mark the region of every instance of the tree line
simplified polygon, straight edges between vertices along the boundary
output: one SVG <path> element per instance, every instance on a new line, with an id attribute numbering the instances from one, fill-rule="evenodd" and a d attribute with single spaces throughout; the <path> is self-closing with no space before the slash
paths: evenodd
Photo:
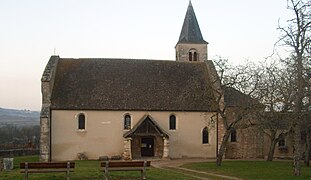
<path id="1" fill-rule="evenodd" d="M 40 127 L 39 125 L 31 126 L 18 126 L 10 124 L 5 124 L 7 125 L 0 126 L 0 150 L 16 149 L 29 148 L 37 149 L 39 148 L 40 134 Z"/>
<path id="2" fill-rule="evenodd" d="M 267 160 L 272 161 L 276 145 L 279 140 L 289 135 L 293 136 L 293 173 L 296 177 L 300 175 L 301 160 L 305 159 L 306 165 L 309 165 L 310 154 L 311 150 L 311 118 L 310 114 L 311 106 L 311 8 L 311 2 L 307 0 L 287 0 L 288 5 L 288 9 L 293 15 L 293 19 L 288 19 L 285 25 L 279 24 L 277 29 L 280 31 L 280 37 L 274 46 L 274 53 L 263 61 L 258 63 L 247 62 L 238 66 L 231 65 L 227 59 L 220 57 L 213 59 L 220 78 L 212 82 L 219 85 L 214 90 L 216 93 L 219 106 L 217 111 L 223 122 L 225 131 L 223 136 L 221 145 L 218 152 L 216 165 L 221 166 L 227 143 L 231 133 L 236 129 L 247 128 L 254 125 L 270 138 L 270 148 Z M 234 108 L 235 116 L 229 116 L 230 109 L 226 103 L 223 102 L 227 88 L 233 88 L 243 93 L 250 98 Z M 305 142 L 305 146 L 300 145 Z M 302 152 L 308 152 L 303 154 Z"/>

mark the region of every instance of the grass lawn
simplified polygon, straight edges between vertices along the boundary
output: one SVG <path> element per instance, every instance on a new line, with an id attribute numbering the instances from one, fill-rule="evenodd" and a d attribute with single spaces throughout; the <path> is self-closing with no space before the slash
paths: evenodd
<path id="1" fill-rule="evenodd" d="M 235 161 L 224 161 L 222 167 L 216 167 L 215 162 L 201 163 L 195 163 L 183 165 L 182 167 L 211 173 L 232 176 L 244 179 L 278 179 L 282 180 L 291 179 L 311 179 L 311 167 L 302 167 L 302 175 L 299 177 L 292 176 L 292 163 L 289 161 L 276 161 L 272 162 L 260 161 L 241 161 L 237 160 Z M 100 171 L 99 165 L 99 161 L 76 161 L 76 167 L 73 173 L 70 174 L 71 179 L 103 179 L 103 172 Z M 167 169 L 159 169 L 150 167 L 147 173 L 147 179 L 156 180 L 168 180 L 172 179 L 181 180 L 191 180 L 195 178 Z M 4 171 L 0 172 L 0 180 L 11 179 L 23 179 L 24 175 L 20 173 L 19 164 L 21 162 L 38 162 L 39 160 L 37 156 L 26 156 L 22 157 L 14 157 L 14 169 L 11 171 Z M 111 179 L 140 179 L 140 172 L 135 171 L 133 172 L 110 172 Z M 36 173 L 34 174 L 29 174 L 29 179 L 65 179 L 65 173 Z M 205 175 L 201 177 L 212 177 Z M 198 174 L 189 173 L 197 176 Z"/>
<path id="2" fill-rule="evenodd" d="M 218 174 L 232 176 L 244 179 L 251 179 L 249 180 L 258 179 L 277 179 L 281 180 L 292 179 L 311 179 L 311 167 L 302 167 L 301 172 L 302 175 L 300 177 L 296 177 L 292 176 L 292 162 L 288 161 L 275 161 L 271 162 L 261 161 L 242 161 L 236 160 L 238 161 L 224 161 L 222 167 L 216 167 L 215 162 L 201 163 L 196 163 L 183 165 L 182 167 L 201 171 Z"/>
<path id="3" fill-rule="evenodd" d="M 99 165 L 99 161 L 93 161 L 76 161 L 76 166 L 74 172 L 70 174 L 71 179 L 103 179 L 103 172 L 100 171 Z M 38 156 L 26 156 L 22 157 L 14 157 L 14 169 L 11 171 L 4 171 L 0 172 L 0 180 L 23 179 L 25 174 L 20 173 L 19 164 L 21 162 L 38 162 L 39 160 Z M 146 174 L 147 179 L 155 180 L 162 179 L 167 179 L 190 180 L 195 178 L 188 177 L 182 174 L 168 170 L 159 169 L 150 167 Z M 33 174 L 29 174 L 29 179 L 61 179 L 61 180 L 66 178 L 66 173 L 35 173 Z M 111 175 L 111 179 L 140 179 L 140 172 L 136 171 L 131 172 L 114 172 L 108 173 Z"/>

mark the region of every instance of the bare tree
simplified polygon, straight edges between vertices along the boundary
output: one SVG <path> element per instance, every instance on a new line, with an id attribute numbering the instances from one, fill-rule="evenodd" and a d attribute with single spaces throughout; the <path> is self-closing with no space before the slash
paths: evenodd
<path id="1" fill-rule="evenodd" d="M 257 117 L 257 124 L 259 129 L 270 139 L 270 143 L 269 152 L 267 157 L 267 161 L 272 161 L 274 154 L 276 145 L 279 141 L 287 136 L 291 130 L 290 125 L 290 113 L 287 112 L 292 106 L 294 99 L 294 87 L 292 83 L 293 79 L 292 75 L 282 66 L 276 61 L 272 60 L 271 62 L 267 60 L 267 61 L 261 63 L 261 76 L 259 79 L 258 87 L 256 90 L 256 99 L 262 103 L 265 107 L 265 111 L 258 112 Z"/>
<path id="2" fill-rule="evenodd" d="M 300 136 L 301 130 L 301 124 L 303 117 L 303 105 L 304 93 L 306 85 L 304 76 L 306 68 L 303 66 L 309 63 L 307 62 L 310 61 L 310 52 L 311 30 L 311 9 L 310 11 L 311 4 L 309 0 L 288 0 L 288 9 L 294 14 L 294 18 L 287 20 L 287 26 L 283 26 L 279 25 L 279 30 L 281 31 L 282 35 L 278 43 L 284 47 L 288 48 L 290 52 L 290 57 L 286 59 L 287 66 L 291 66 L 294 68 L 295 78 L 294 82 L 297 87 L 295 95 L 294 110 L 295 116 L 295 120 L 292 121 L 292 125 L 294 136 L 294 144 L 293 167 L 293 173 L 295 176 L 299 176 L 301 167 L 300 163 L 301 155 L 300 143 L 301 135 Z"/>
<path id="3" fill-rule="evenodd" d="M 218 105 L 217 111 L 221 118 L 224 130 L 220 147 L 217 154 L 217 160 L 216 162 L 217 166 L 221 166 L 223 157 L 226 150 L 228 140 L 230 136 L 236 129 L 247 128 L 253 125 L 251 121 L 253 111 L 257 110 L 259 106 L 258 102 L 251 98 L 251 94 L 253 93 L 257 86 L 258 79 L 258 72 L 254 65 L 250 63 L 244 65 L 236 66 L 230 66 L 227 60 L 220 57 L 220 58 L 214 60 L 218 74 L 220 79 L 219 80 L 221 84 L 221 88 L 214 90 L 216 94 Z M 226 97 L 229 98 L 236 97 L 238 102 L 234 105 L 227 101 L 226 102 Z"/>
<path id="4" fill-rule="evenodd" d="M 311 61 L 309 61 L 310 65 L 306 67 L 309 67 L 308 71 L 307 69 L 306 81 L 307 83 L 305 99 L 305 107 L 306 113 L 304 120 L 305 118 L 305 124 L 308 124 L 306 131 L 306 145 L 305 162 L 306 166 L 309 166 L 310 157 L 311 149 L 311 70 L 310 70 L 311 65 Z"/>

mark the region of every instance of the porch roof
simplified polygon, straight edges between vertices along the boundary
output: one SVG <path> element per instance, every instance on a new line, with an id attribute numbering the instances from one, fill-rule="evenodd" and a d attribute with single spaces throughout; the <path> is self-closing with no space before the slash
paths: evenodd
<path id="1" fill-rule="evenodd" d="M 153 118 L 148 115 L 145 115 L 130 131 L 126 132 L 123 136 L 124 137 L 141 136 L 155 135 L 159 135 L 163 137 L 169 137 L 169 134 L 159 126 L 157 122 L 153 120 Z"/>

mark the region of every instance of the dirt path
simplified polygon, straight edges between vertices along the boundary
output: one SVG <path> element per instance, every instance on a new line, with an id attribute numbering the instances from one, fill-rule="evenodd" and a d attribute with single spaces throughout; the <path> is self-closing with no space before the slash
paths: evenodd
<path id="1" fill-rule="evenodd" d="M 212 173 L 208 173 L 203 171 L 194 170 L 186 168 L 180 167 L 181 166 L 188 163 L 208 162 L 213 162 L 216 160 L 212 159 L 177 159 L 173 160 L 164 160 L 154 161 L 152 162 L 152 166 L 159 168 L 168 169 L 185 175 L 193 178 L 205 180 L 220 179 L 227 179 L 240 180 L 239 178 L 223 175 L 216 174 Z"/>

